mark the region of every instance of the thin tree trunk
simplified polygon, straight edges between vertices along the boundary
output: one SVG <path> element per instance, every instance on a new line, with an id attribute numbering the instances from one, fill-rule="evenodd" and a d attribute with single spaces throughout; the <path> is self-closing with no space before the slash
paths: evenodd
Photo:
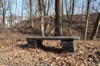
<path id="1" fill-rule="evenodd" d="M 44 14 L 42 15 L 46 16 L 46 1 L 48 0 L 42 0 L 42 5 Z"/>
<path id="2" fill-rule="evenodd" d="M 87 39 L 87 35 L 88 27 L 89 17 L 90 5 L 90 0 L 86 0 L 88 1 L 87 4 L 87 12 L 86 21 L 85 30 L 85 34 L 84 39 Z"/>
<path id="3" fill-rule="evenodd" d="M 16 16 L 17 10 L 17 0 L 16 0 L 16 4 L 15 11 L 15 21 L 17 16 L 17 14 Z"/>
<path id="4" fill-rule="evenodd" d="M 93 41 L 96 37 L 99 29 L 100 23 L 100 13 L 99 13 L 97 18 L 96 23 L 94 26 L 93 32 L 92 33 L 91 38 Z"/>
<path id="5" fill-rule="evenodd" d="M 10 13 L 10 26 L 12 26 L 12 17 L 11 6 L 10 0 L 8 0 L 8 2 Z"/>
<path id="6" fill-rule="evenodd" d="M 2 14 L 3 10 L 2 11 L 3 5 L 2 7 L 3 3 L 2 0 L 0 0 L 0 15 Z M 3 22 L 2 18 L 3 20 L 2 16 L 0 16 L 0 33 L 2 29 L 2 22 L 3 24 L 2 20 Z"/>
<path id="7" fill-rule="evenodd" d="M 54 26 L 50 32 L 50 35 L 54 36 L 55 34 L 55 28 Z"/>
<path id="8" fill-rule="evenodd" d="M 46 27 L 45 31 L 45 35 L 48 35 L 49 31 L 49 30 L 51 19 L 49 19 L 49 21 Z"/>
<path id="9" fill-rule="evenodd" d="M 69 25 L 70 31 L 70 36 L 72 36 L 72 31 L 71 27 L 73 19 L 74 11 L 74 0 L 72 0 L 72 5 L 71 12 L 71 16 Z"/>
<path id="10" fill-rule="evenodd" d="M 70 18 L 69 17 L 69 13 L 67 9 L 68 5 L 67 7 L 67 0 L 65 0 L 66 7 L 66 11 L 68 22 Z"/>
<path id="11" fill-rule="evenodd" d="M 40 24 L 41 22 L 41 28 L 42 36 L 45 36 L 44 27 L 44 21 L 43 12 L 44 10 L 43 5 L 43 1 L 42 0 L 38 0 L 39 4 L 40 17 L 41 20 Z"/>
<path id="12" fill-rule="evenodd" d="M 5 8 L 6 0 L 4 0 L 3 7 L 3 19 L 2 28 L 6 27 L 5 26 L 5 16 L 6 12 Z"/>
<path id="13" fill-rule="evenodd" d="M 49 0 L 48 2 L 48 6 L 47 9 L 48 7 L 46 14 L 47 17 L 49 15 L 49 11 L 52 4 L 52 0 Z"/>
<path id="14" fill-rule="evenodd" d="M 5 10 L 3 8 L 3 19 L 2 28 L 6 27 L 5 26 Z"/>
<path id="15" fill-rule="evenodd" d="M 24 5 L 23 7 L 24 3 L 24 0 L 23 0 L 22 5 L 22 11 L 21 16 L 21 20 L 23 20 L 23 11 Z"/>
<path id="16" fill-rule="evenodd" d="M 72 28 L 71 27 L 73 19 L 74 9 L 74 3 L 75 5 L 74 0 L 71 0 L 70 3 L 70 8 L 68 12 L 67 7 L 67 0 L 65 0 L 66 7 L 66 11 L 68 20 L 69 32 L 71 37 L 72 35 Z M 71 15 L 70 16 L 70 14 L 71 14 Z"/>
<path id="17" fill-rule="evenodd" d="M 81 20 L 82 22 L 84 15 L 83 17 L 84 11 L 84 0 L 83 1 L 82 6 L 82 10 L 81 14 L 82 12 Z M 80 23 L 81 25 L 81 22 Z"/>

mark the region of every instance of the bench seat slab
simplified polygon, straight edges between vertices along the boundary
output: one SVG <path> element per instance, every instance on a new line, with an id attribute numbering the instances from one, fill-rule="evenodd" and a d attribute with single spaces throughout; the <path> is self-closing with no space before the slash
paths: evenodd
<path id="1" fill-rule="evenodd" d="M 80 38 L 76 37 L 77 38 L 73 37 L 66 37 L 68 38 L 64 37 L 38 37 L 34 38 L 26 38 L 26 39 L 28 43 L 28 47 L 33 48 L 38 48 L 43 46 L 42 43 L 43 40 L 61 40 L 60 44 L 62 47 L 62 51 L 68 52 L 72 52 L 76 51 L 76 44 L 74 44 L 74 40 L 78 40 Z"/>

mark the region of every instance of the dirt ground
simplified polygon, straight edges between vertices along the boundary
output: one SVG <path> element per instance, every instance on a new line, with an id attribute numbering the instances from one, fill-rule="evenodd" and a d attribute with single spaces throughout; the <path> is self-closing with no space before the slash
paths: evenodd
<path id="1" fill-rule="evenodd" d="M 79 40 L 74 42 L 77 44 L 77 50 L 74 54 L 74 55 L 71 53 L 67 53 L 59 52 L 60 44 L 59 46 L 60 41 L 59 40 L 55 41 L 54 40 L 48 41 L 43 41 L 43 44 L 48 47 L 50 47 L 46 50 L 41 49 L 43 48 L 37 49 L 29 48 L 27 47 L 27 43 L 26 38 L 32 37 L 37 35 L 25 34 L 23 34 L 18 32 L 14 32 L 11 30 L 6 29 L 1 32 L 3 33 L 0 33 L 0 66 L 100 66 L 100 40 L 90 41 L 92 40 Z M 49 48 L 52 47 L 54 48 Z"/>
<path id="2" fill-rule="evenodd" d="M 47 49 L 39 48 L 35 49 L 27 47 L 27 43 L 26 38 L 34 37 L 39 36 L 40 36 L 40 25 L 39 20 L 35 20 L 34 23 L 35 27 L 34 28 L 36 29 L 30 29 L 29 24 L 30 26 L 29 22 L 25 21 L 18 24 L 17 25 L 10 28 L 4 29 L 0 32 L 0 66 L 100 66 L 100 29 L 97 36 L 98 39 L 94 40 L 95 41 L 89 40 L 79 40 L 74 42 L 77 44 L 77 49 L 75 53 L 68 53 L 60 52 L 61 47 L 60 44 L 60 40 L 55 40 L 57 41 L 51 40 L 48 41 L 44 39 L 43 44 L 46 48 Z M 85 21 L 81 21 L 78 16 L 75 16 L 75 21 L 73 21 L 72 28 L 73 36 L 77 36 L 83 38 L 84 34 L 85 27 Z M 95 21 L 94 17 L 95 13 L 92 18 L 92 15 L 91 18 L 92 20 L 89 21 L 88 36 L 88 38 L 90 38 L 93 28 Z M 64 36 L 68 36 L 69 33 L 68 28 L 68 24 L 66 24 L 66 17 L 65 20 L 63 27 L 64 27 L 63 30 Z M 54 19 L 51 23 L 50 25 L 53 25 L 52 22 L 54 22 Z M 85 16 L 84 19 L 82 20 L 85 20 Z"/>

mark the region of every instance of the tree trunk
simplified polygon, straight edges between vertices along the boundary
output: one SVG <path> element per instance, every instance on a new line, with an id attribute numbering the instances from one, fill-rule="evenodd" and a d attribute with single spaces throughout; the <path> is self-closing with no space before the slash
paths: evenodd
<path id="1" fill-rule="evenodd" d="M 42 5 L 44 14 L 42 15 L 46 16 L 46 1 L 48 0 L 42 0 Z"/>
<path id="2" fill-rule="evenodd" d="M 49 21 L 45 29 L 45 35 L 47 36 L 50 30 L 49 27 L 50 29 L 50 25 L 51 19 L 49 19 Z"/>
<path id="3" fill-rule="evenodd" d="M 29 0 L 30 6 L 30 24 L 31 28 L 34 28 L 33 19 L 32 8 L 32 0 Z"/>
<path id="4" fill-rule="evenodd" d="M 96 38 L 98 31 L 100 24 L 100 13 L 99 13 L 95 24 L 94 27 L 91 37 L 92 41 L 93 40 Z"/>
<path id="5" fill-rule="evenodd" d="M 67 7 L 68 8 L 67 4 L 68 6 L 67 1 L 68 0 L 65 0 L 66 10 L 67 17 L 68 21 L 69 31 L 71 37 L 72 35 L 72 28 L 71 27 L 73 19 L 74 12 L 74 8 L 75 2 L 74 0 L 70 0 L 70 9 L 68 11 Z"/>
<path id="6" fill-rule="evenodd" d="M 47 17 L 49 14 L 49 12 L 52 5 L 52 0 L 49 0 L 48 3 L 48 5 L 46 15 Z"/>
<path id="7" fill-rule="evenodd" d="M 62 36 L 62 25 L 63 13 L 62 15 L 63 9 L 62 4 L 62 0 L 55 0 L 55 13 L 56 11 L 55 20 L 55 34 L 56 32 L 55 36 Z"/>
<path id="8" fill-rule="evenodd" d="M 3 9 L 3 4 L 2 0 L 0 0 L 0 16 L 1 14 L 0 19 L 0 32 L 1 32 L 3 23 L 2 20 L 3 22 L 2 11 L 3 13 L 2 7 Z"/>
<path id="9" fill-rule="evenodd" d="M 89 16 L 90 6 L 90 0 L 86 0 L 88 1 L 87 4 L 87 12 L 86 21 L 85 30 L 85 34 L 84 39 L 87 39 L 87 35 L 88 27 Z"/>
<path id="10" fill-rule="evenodd" d="M 17 13 L 17 0 L 16 0 L 16 4 L 15 11 L 15 19 L 16 21 Z"/>
<path id="11" fill-rule="evenodd" d="M 5 24 L 5 19 L 6 9 L 5 11 L 6 0 L 4 0 L 3 7 L 3 19 L 2 28 L 4 28 Z"/>
<path id="12" fill-rule="evenodd" d="M 5 10 L 3 8 L 3 19 L 2 28 L 4 28 L 5 24 Z"/>
<path id="13" fill-rule="evenodd" d="M 44 11 L 43 6 L 43 0 L 38 0 L 39 4 L 40 17 L 41 21 L 40 24 L 41 22 L 41 28 L 42 36 L 45 36 L 44 27 L 44 22 L 43 11 Z"/>
<path id="14" fill-rule="evenodd" d="M 12 18 L 13 20 L 12 16 L 13 18 L 11 8 L 11 4 L 10 0 L 8 0 L 8 2 L 10 13 L 10 26 L 12 26 L 12 21 L 13 23 Z"/>
<path id="15" fill-rule="evenodd" d="M 23 19 L 23 13 L 24 5 L 23 7 L 24 3 L 24 0 L 22 2 L 22 7 L 21 18 L 21 22 Z"/>
<path id="16" fill-rule="evenodd" d="M 82 7 L 82 11 L 81 12 L 82 16 L 81 16 L 80 27 L 81 25 L 81 21 L 83 21 L 83 16 L 84 18 L 83 14 L 84 16 L 84 0 L 83 0 Z"/>
<path id="17" fill-rule="evenodd" d="M 72 36 L 72 28 L 71 27 L 73 19 L 74 11 L 74 0 L 72 0 L 72 4 L 71 11 L 71 17 L 69 23 L 70 21 L 69 25 L 70 31 L 70 36 Z"/>

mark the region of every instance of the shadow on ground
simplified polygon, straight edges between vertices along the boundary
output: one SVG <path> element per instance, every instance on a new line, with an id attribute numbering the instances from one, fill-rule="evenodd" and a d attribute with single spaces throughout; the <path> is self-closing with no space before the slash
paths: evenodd
<path id="1" fill-rule="evenodd" d="M 53 47 L 47 47 L 43 45 L 36 47 L 43 50 L 43 51 L 50 52 L 58 53 L 62 53 L 62 49 L 57 48 Z M 19 47 L 23 49 L 29 48 L 28 45 L 29 44 L 24 44 L 26 45 L 16 45 Z M 33 48 L 31 49 L 35 49 L 37 48 Z"/>

